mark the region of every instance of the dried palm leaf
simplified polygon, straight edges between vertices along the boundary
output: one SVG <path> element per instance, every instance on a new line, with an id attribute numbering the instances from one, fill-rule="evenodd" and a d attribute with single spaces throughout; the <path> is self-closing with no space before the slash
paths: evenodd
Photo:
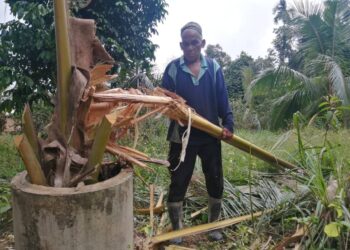
<path id="1" fill-rule="evenodd" d="M 113 67 L 113 65 L 107 64 L 98 64 L 91 70 L 90 75 L 91 73 L 90 85 L 94 86 L 97 85 L 101 84 L 116 78 L 119 75 L 109 75 L 105 74 Z"/>
<path id="2" fill-rule="evenodd" d="M 295 232 L 292 236 L 286 237 L 279 243 L 277 245 L 274 249 L 277 250 L 282 250 L 286 248 L 289 244 L 294 243 L 300 241 L 303 237 L 307 236 L 307 233 L 308 231 L 306 226 L 300 226 L 300 228 L 298 224 L 298 227 Z"/>
<path id="3" fill-rule="evenodd" d="M 119 102 L 136 103 L 153 104 L 158 110 L 160 105 L 170 107 L 164 114 L 172 119 L 184 124 L 187 124 L 189 119 L 189 112 L 190 108 L 185 104 L 183 99 L 175 94 L 163 89 L 156 88 L 153 93 L 155 95 L 126 94 L 127 93 L 119 94 L 106 93 L 102 92 L 93 94 L 93 99 L 100 101 L 117 103 Z M 293 164 L 276 157 L 270 153 L 243 139 L 235 135 L 225 141 L 225 142 L 270 163 L 274 165 L 292 169 L 297 168 Z M 192 110 L 191 122 L 192 126 L 205 132 L 217 138 L 221 138 L 222 132 L 222 128 L 208 121 L 204 118 L 197 114 Z"/>
<path id="4" fill-rule="evenodd" d="M 152 172 L 154 172 L 154 170 L 143 163 L 137 159 L 134 158 L 129 155 L 124 153 L 117 148 L 118 147 L 114 147 L 111 145 L 107 145 L 106 150 L 110 153 L 118 156 L 125 159 L 126 160 L 137 165 L 138 166 L 146 169 Z"/>

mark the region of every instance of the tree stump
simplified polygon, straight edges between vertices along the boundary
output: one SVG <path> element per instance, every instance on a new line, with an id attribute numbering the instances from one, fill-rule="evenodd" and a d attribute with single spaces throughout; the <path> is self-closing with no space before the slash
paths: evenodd
<path id="1" fill-rule="evenodd" d="M 35 185 L 29 183 L 27 175 L 25 171 L 15 176 L 12 181 L 13 213 L 15 244 L 15 250 L 34 250 L 38 249 L 59 250 L 101 250 L 118 249 L 122 250 L 133 249 L 133 183 L 132 172 L 123 169 L 117 176 L 102 182 L 96 184 L 83 186 L 74 188 L 58 188 Z"/>

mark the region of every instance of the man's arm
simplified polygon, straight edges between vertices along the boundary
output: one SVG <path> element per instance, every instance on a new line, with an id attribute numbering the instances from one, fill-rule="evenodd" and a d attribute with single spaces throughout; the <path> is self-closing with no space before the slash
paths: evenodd
<path id="1" fill-rule="evenodd" d="M 226 139 L 232 136 L 232 134 L 234 131 L 234 119 L 232 110 L 229 102 L 227 89 L 225 83 L 223 74 L 221 68 L 219 68 L 216 73 L 216 79 L 218 110 L 219 116 L 222 120 L 222 126 L 224 127 L 223 132 L 223 139 Z"/>

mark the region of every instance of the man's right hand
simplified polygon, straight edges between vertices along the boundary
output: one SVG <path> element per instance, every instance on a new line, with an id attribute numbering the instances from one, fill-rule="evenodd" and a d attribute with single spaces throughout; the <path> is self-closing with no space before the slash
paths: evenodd
<path id="1" fill-rule="evenodd" d="M 226 140 L 231 138 L 231 136 L 232 138 L 234 134 L 226 128 L 224 127 L 222 132 L 221 139 Z"/>

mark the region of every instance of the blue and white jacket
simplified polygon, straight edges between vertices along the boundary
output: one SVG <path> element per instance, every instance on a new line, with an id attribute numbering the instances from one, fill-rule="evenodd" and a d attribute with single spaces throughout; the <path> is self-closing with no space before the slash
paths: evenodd
<path id="1" fill-rule="evenodd" d="M 229 104 L 227 90 L 222 71 L 218 63 L 214 60 L 201 55 L 201 68 L 197 79 L 186 65 L 183 57 L 174 60 L 168 64 L 163 75 L 162 83 L 162 87 L 175 93 L 185 99 L 187 104 L 194 109 L 197 113 L 216 125 L 222 126 L 233 132 L 233 113 Z M 204 132 L 192 127 L 189 141 L 189 145 L 200 145 L 210 143 L 216 141 L 217 139 Z M 187 127 L 181 127 L 174 121 L 172 121 L 169 128 L 167 139 L 172 142 L 182 143 L 180 139 Z"/>

